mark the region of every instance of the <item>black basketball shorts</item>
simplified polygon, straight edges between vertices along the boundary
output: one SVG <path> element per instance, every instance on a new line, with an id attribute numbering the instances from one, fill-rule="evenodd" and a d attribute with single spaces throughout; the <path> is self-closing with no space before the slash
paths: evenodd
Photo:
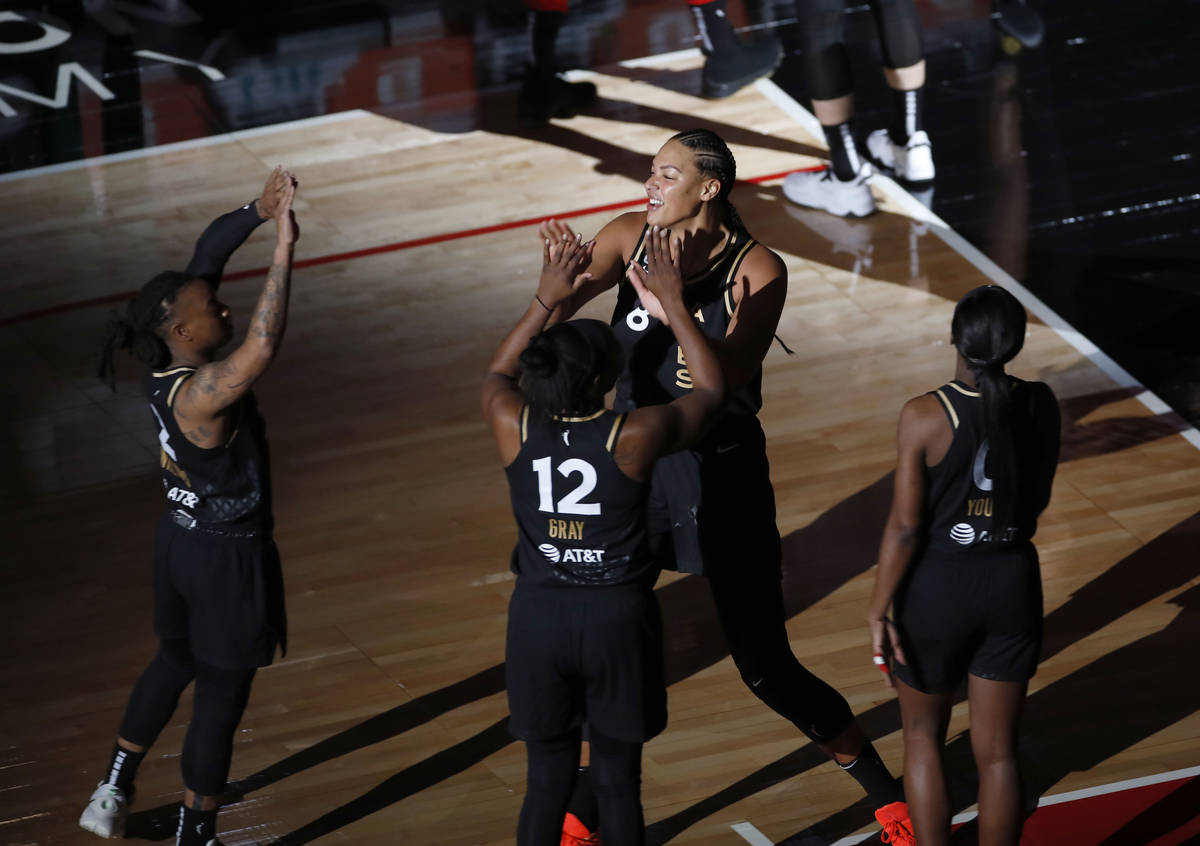
<path id="1" fill-rule="evenodd" d="M 895 663 L 895 676 L 913 688 L 926 693 L 948 693 L 954 690 L 967 673 L 983 679 L 1011 682 L 1025 682 L 1034 675 L 1041 650 L 1043 627 L 1043 606 L 1039 564 L 1035 548 L 1028 544 L 990 552 L 966 552 L 951 556 L 922 556 L 895 595 L 895 618 L 907 664 Z"/>
<path id="2" fill-rule="evenodd" d="M 279 551 L 269 536 L 229 537 L 183 528 L 165 517 L 158 525 L 155 543 L 155 632 L 162 640 L 185 638 L 195 659 L 220 668 L 237 669 L 265 666 L 272 662 L 276 647 L 286 642 L 286 623 Z"/>
<path id="3" fill-rule="evenodd" d="M 525 741 L 552 738 L 586 723 L 605 736 L 628 742 L 645 742 L 662 731 L 666 724 L 666 700 L 661 617 L 657 598 L 649 587 L 631 585 L 610 587 L 527 587 L 518 582 L 510 600 L 506 650 L 506 682 L 510 713 L 509 728 L 514 737 Z"/>

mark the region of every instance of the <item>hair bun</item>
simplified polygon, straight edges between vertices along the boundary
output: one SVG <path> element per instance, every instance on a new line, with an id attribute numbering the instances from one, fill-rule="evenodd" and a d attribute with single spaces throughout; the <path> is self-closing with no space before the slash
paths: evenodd
<path id="1" fill-rule="evenodd" d="M 532 339 L 524 351 L 520 354 L 519 361 L 522 368 L 531 375 L 540 378 L 546 378 L 554 374 L 558 367 L 559 358 L 555 350 L 546 340 L 544 334 L 539 334 Z"/>

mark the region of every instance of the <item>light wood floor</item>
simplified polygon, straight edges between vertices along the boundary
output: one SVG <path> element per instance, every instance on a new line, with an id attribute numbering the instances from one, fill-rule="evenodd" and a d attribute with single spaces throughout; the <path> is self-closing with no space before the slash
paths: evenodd
<path id="1" fill-rule="evenodd" d="M 285 350 L 257 391 L 269 422 L 292 635 L 289 655 L 260 673 L 236 743 L 232 778 L 244 780 L 245 800 L 223 811 L 218 828 L 225 843 L 511 844 L 523 791 L 524 750 L 506 736 L 502 665 L 512 527 L 503 475 L 477 410 L 477 382 L 489 352 L 528 301 L 541 255 L 531 226 L 298 269 Z M 211 218 L 254 197 L 269 167 L 280 161 L 300 175 L 298 260 L 636 199 L 649 157 L 676 128 L 705 123 L 729 139 L 744 179 L 817 163 L 820 145 L 753 87 L 725 101 L 706 102 L 671 89 L 697 72 L 687 63 L 662 71 L 617 71 L 596 77 L 608 102 L 599 114 L 556 125 L 540 140 L 500 131 L 443 135 L 373 113 L 5 183 L 0 188 L 0 250 L 7 259 L 0 318 L 136 288 L 161 268 L 183 268 L 196 235 Z M 155 442 L 134 363 L 124 360 L 116 394 L 93 379 L 94 356 L 108 307 L 95 305 L 0 327 L 5 567 L 0 616 L 6 655 L 0 726 L 0 843 L 86 843 L 74 821 L 103 770 L 129 689 L 151 653 L 150 531 L 160 507 Z M 791 644 L 801 661 L 847 696 L 895 773 L 903 768 L 898 712 L 871 663 L 863 613 L 878 535 L 888 506 L 895 420 L 902 402 L 952 376 L 949 323 L 954 300 L 987 279 L 927 228 L 891 208 L 858 223 L 787 207 L 777 181 L 738 187 L 733 197 L 752 232 L 786 258 L 791 288 L 779 333 L 796 355 L 772 348 L 765 365 L 764 413 L 783 536 Z M 1032 686 L 1024 750 L 1038 792 L 1056 793 L 1200 764 L 1194 646 L 1199 634 L 1200 456 L 1173 415 L 1155 415 L 1048 328 L 1034 321 L 1015 373 L 1050 382 L 1065 406 L 1065 456 L 1040 533 L 1048 633 L 1045 659 Z M 729 825 L 746 819 L 776 842 L 813 825 L 831 841 L 869 827 L 859 788 L 745 689 L 725 651 L 702 579 L 665 576 L 660 583 L 670 651 L 670 727 L 645 749 L 644 804 L 657 835 L 681 844 L 741 843 Z M 140 770 L 137 826 L 151 826 L 178 795 L 180 746 L 191 707 L 185 702 Z M 265 225 L 231 261 L 230 273 L 269 264 L 272 234 Z M 242 330 L 259 288 L 259 278 L 230 282 L 223 291 Z M 968 772 L 963 704 L 950 727 L 956 772 Z M 588 236 L 614 212 L 571 219 Z"/>

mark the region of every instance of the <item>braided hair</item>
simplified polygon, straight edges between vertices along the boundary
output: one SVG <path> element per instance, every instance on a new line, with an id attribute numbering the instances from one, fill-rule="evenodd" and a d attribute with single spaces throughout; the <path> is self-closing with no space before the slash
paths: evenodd
<path id="1" fill-rule="evenodd" d="M 1020 428 L 1020 421 L 1014 420 L 1013 381 L 1004 371 L 1004 366 L 1018 354 L 1025 341 L 1026 315 L 1023 307 L 1011 293 L 997 286 L 985 285 L 974 289 L 962 297 L 956 306 L 952 320 L 952 341 L 975 377 L 983 399 L 985 437 L 988 444 L 986 473 L 994 481 L 993 496 L 1001 526 L 1012 518 L 1018 484 L 1020 463 L 1016 454 L 1015 430 Z"/>
<path id="2" fill-rule="evenodd" d="M 744 225 L 736 209 L 728 199 L 736 180 L 736 162 L 732 153 L 722 138 L 711 130 L 699 128 L 682 131 L 672 136 L 668 141 L 677 141 L 694 153 L 697 166 L 703 176 L 717 179 L 722 184 L 716 200 L 722 206 L 722 222 L 731 229 L 745 229 Z"/>
<path id="3" fill-rule="evenodd" d="M 596 411 L 596 381 L 605 372 L 618 372 L 621 353 L 610 327 L 601 321 L 588 319 L 576 319 L 551 326 L 532 338 L 519 358 L 521 368 L 520 387 L 532 408 L 543 415 L 578 416 Z"/>
<path id="4" fill-rule="evenodd" d="M 174 303 L 179 291 L 195 277 L 175 271 L 164 271 L 151 279 L 127 303 L 124 316 L 112 312 L 97 368 L 97 376 L 115 390 L 114 351 L 118 348 L 128 351 L 151 368 L 160 368 L 170 363 L 171 353 L 160 333 L 167 318 L 170 304 Z"/>

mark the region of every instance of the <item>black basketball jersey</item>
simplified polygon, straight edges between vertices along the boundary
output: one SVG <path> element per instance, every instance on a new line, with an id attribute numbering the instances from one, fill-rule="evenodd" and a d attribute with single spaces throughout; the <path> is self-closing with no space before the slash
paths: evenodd
<path id="1" fill-rule="evenodd" d="M 232 410 L 234 429 L 225 443 L 213 448 L 197 447 L 184 436 L 174 416 L 173 404 L 183 383 L 195 373 L 195 367 L 183 366 L 149 373 L 147 389 L 152 413 L 159 432 L 161 476 L 169 510 L 185 515 L 200 525 L 269 526 L 271 518 L 269 455 L 264 422 L 252 393 L 245 394 Z"/>
<path id="2" fill-rule="evenodd" d="M 936 553 L 953 554 L 971 550 L 997 549 L 1031 540 L 1036 530 L 1038 516 L 1047 503 L 1055 466 L 1058 431 L 1057 418 L 1038 421 L 1035 407 L 1038 399 L 1053 396 L 1043 383 L 1026 383 L 1013 378 L 1012 398 L 1014 447 L 1019 464 L 1016 491 L 1008 495 L 1014 496 L 1011 516 L 1006 525 L 998 525 L 995 482 L 988 474 L 988 445 L 985 435 L 983 394 L 955 380 L 930 393 L 939 400 L 953 429 L 952 442 L 946 454 L 936 465 L 927 468 L 927 549 Z"/>
<path id="3" fill-rule="evenodd" d="M 623 276 L 618 287 L 618 296 L 611 323 L 625 357 L 624 369 L 617 382 L 614 409 L 627 411 L 648 405 L 665 404 L 689 392 L 693 385 L 682 351 L 671 330 L 643 309 L 633 285 Z M 738 270 L 744 258 L 757 243 L 744 229 L 735 229 L 731 234 L 726 245 L 705 271 L 685 281 L 682 298 L 707 338 L 723 339 L 734 314 L 733 290 Z M 723 412 L 755 415 L 762 406 L 760 366 L 744 386 L 728 394 Z M 645 266 L 645 240 L 649 226 L 643 229 L 631 260 Z"/>
<path id="4" fill-rule="evenodd" d="M 626 416 L 605 409 L 583 418 L 543 418 L 526 406 L 521 411 L 521 448 L 515 460 L 505 468 L 519 537 L 512 559 L 512 569 L 525 584 L 552 586 L 606 586 L 637 583 L 652 584 L 658 573 L 648 547 L 645 510 L 648 485 L 624 475 L 612 455 Z"/>

